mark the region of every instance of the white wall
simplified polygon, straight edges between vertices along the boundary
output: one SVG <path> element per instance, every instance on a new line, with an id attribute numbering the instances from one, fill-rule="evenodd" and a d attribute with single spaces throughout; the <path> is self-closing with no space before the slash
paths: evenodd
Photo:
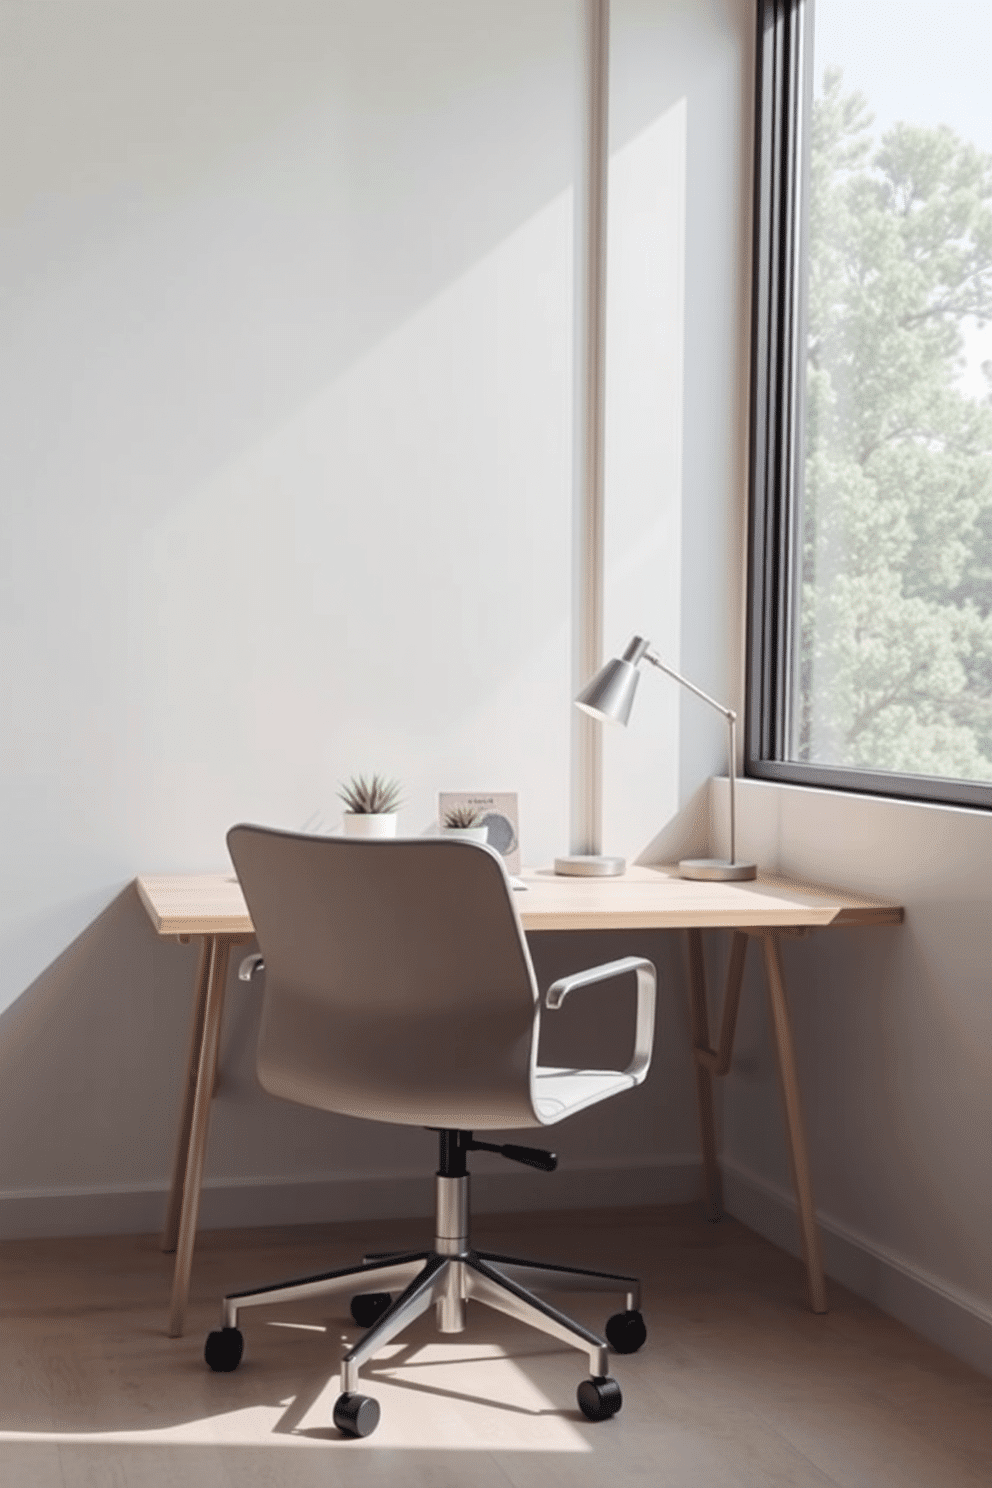
<path id="1" fill-rule="evenodd" d="M 578 30 L 575 0 L 148 0 L 0 0 L 0 137 L 4 323 L 0 346 L 2 551 L 4 880 L 0 908 L 0 1222 L 9 1233 L 154 1227 L 162 1211 L 186 1041 L 194 950 L 156 941 L 129 885 L 136 872 L 222 866 L 224 830 L 237 819 L 334 825 L 336 784 L 354 770 L 385 769 L 404 780 L 406 830 L 425 830 L 441 788 L 517 789 L 526 859 L 545 862 L 567 843 L 572 209 Z M 746 0 L 614 0 L 607 645 L 640 628 L 717 692 L 735 685 L 728 635 L 739 534 L 745 293 L 741 276 L 751 17 Z M 430 1161 L 429 1137 L 328 1119 L 264 1099 L 253 1082 L 254 993 L 232 988 L 208 1161 L 207 1222 L 373 1211 L 411 1212 Z M 560 1136 L 571 1179 L 500 1178 L 492 1203 L 681 1196 L 693 1183 L 696 1145 L 682 1001 L 665 1007 L 655 1081 Z M 645 691 L 638 731 L 607 745 L 607 846 L 633 854 L 689 799 L 722 757 L 721 728 L 661 685 Z M 546 937 L 535 949 L 544 977 L 613 947 Z M 679 986 L 676 947 L 653 937 L 666 986 Z M 570 1047 L 596 1045 L 597 1022 L 580 1017 Z M 443 684 L 420 696 L 419 670 L 442 662 Z"/>
<path id="2" fill-rule="evenodd" d="M 577 25 L 572 0 L 340 0 L 0 1 L 0 211 L 3 221 L 0 472 L 4 881 L 0 898 L 0 1229 L 11 1234 L 155 1227 L 163 1211 L 187 1032 L 194 950 L 156 941 L 129 884 L 139 870 L 214 868 L 234 819 L 333 823 L 335 783 L 354 769 L 384 768 L 404 778 L 408 830 L 427 827 L 438 788 L 516 788 L 527 859 L 544 862 L 567 843 L 571 252 Z M 909 912 L 901 930 L 824 932 L 785 949 L 828 1270 L 984 1367 L 992 1368 L 990 1163 L 989 826 L 985 815 L 747 783 L 741 787 L 742 846 L 765 866 L 901 899 Z M 715 695 L 740 696 L 751 32 L 750 0 L 614 0 L 606 645 L 639 630 Z M 430 1137 L 326 1118 L 264 1099 L 254 1083 L 255 994 L 232 986 L 208 1162 L 207 1223 L 423 1210 Z M 509 1204 L 688 1196 L 695 1181 L 696 1134 L 678 945 L 655 935 L 637 943 L 658 959 L 664 986 L 655 1077 L 631 1098 L 560 1133 L 565 1170 L 552 1180 L 504 1166 L 483 1201 Z M 606 737 L 606 848 L 627 852 L 708 831 L 699 788 L 724 759 L 721 721 L 659 677 L 648 678 L 631 731 Z M 731 1209 L 785 1244 L 796 1244 L 778 1102 L 758 979 L 751 968 L 722 1117 Z M 534 955 L 543 980 L 617 949 L 600 937 L 538 937 Z M 602 1053 L 602 1023 L 590 1014 L 557 1036 L 562 1055 Z M 425 705 L 415 687 L 419 665 L 445 656 L 445 686 Z"/>

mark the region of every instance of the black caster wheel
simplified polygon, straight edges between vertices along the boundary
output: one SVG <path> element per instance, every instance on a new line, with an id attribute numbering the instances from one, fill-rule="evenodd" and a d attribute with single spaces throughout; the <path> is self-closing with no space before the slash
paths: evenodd
<path id="1" fill-rule="evenodd" d="M 579 1407 L 585 1417 L 592 1421 L 605 1420 L 617 1414 L 622 1406 L 622 1396 L 619 1385 L 611 1376 L 590 1378 L 581 1382 L 577 1390 L 577 1399 Z"/>
<path id="2" fill-rule="evenodd" d="M 647 1338 L 646 1329 L 641 1312 L 634 1310 L 614 1314 L 608 1321 L 605 1329 L 606 1337 L 613 1351 L 618 1354 L 629 1354 L 639 1350 Z"/>
<path id="3" fill-rule="evenodd" d="M 204 1350 L 205 1363 L 215 1372 L 231 1372 L 237 1368 L 243 1355 L 244 1341 L 241 1331 L 235 1327 L 224 1327 L 223 1329 L 211 1331 L 207 1337 Z"/>
<path id="4" fill-rule="evenodd" d="M 392 1298 L 387 1291 L 354 1295 L 349 1306 L 355 1323 L 364 1328 L 370 1328 L 383 1316 L 391 1304 Z"/>
<path id="5" fill-rule="evenodd" d="M 338 1397 L 333 1410 L 333 1420 L 335 1425 L 344 1435 L 352 1437 L 367 1437 L 376 1429 L 380 1418 L 380 1408 L 378 1402 L 372 1398 L 355 1393 L 343 1393 Z"/>

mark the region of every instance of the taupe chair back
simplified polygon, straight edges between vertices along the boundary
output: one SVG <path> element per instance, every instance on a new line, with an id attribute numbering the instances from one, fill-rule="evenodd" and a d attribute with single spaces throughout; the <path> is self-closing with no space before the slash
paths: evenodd
<path id="1" fill-rule="evenodd" d="M 271 1094 L 310 1106 L 366 1119 L 452 1129 L 493 1129 L 540 1125 L 530 1095 L 539 1024 L 538 994 L 531 961 L 502 863 L 486 846 L 442 839 L 374 841 L 308 836 L 239 824 L 226 837 L 266 966 L 257 1068 L 261 1085 Z"/>

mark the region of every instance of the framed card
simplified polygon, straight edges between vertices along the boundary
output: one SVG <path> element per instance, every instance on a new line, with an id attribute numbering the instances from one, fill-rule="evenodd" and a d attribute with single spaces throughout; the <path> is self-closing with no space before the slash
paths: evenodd
<path id="1" fill-rule="evenodd" d="M 516 875 L 520 869 L 520 855 L 518 821 L 518 797 L 516 793 L 498 792 L 440 792 L 438 800 L 438 820 L 442 823 L 447 812 L 459 807 L 473 809 L 488 832 L 488 845 L 501 855 L 509 872 Z"/>

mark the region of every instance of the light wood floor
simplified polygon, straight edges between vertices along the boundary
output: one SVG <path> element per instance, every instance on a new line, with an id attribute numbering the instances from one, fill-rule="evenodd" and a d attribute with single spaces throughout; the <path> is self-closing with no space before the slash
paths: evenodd
<path id="1" fill-rule="evenodd" d="M 591 1425 L 576 1410 L 574 1389 L 587 1370 L 585 1357 L 476 1305 L 464 1335 L 440 1339 L 427 1316 L 367 1372 L 365 1390 L 381 1401 L 382 1424 L 367 1441 L 343 1441 L 329 1424 L 342 1338 L 357 1336 L 350 1319 L 283 1306 L 249 1316 L 245 1362 L 233 1375 L 212 1375 L 201 1361 L 203 1336 L 218 1320 L 222 1292 L 350 1262 L 363 1250 L 429 1242 L 420 1221 L 204 1234 L 198 1245 L 187 1337 L 171 1342 L 164 1334 L 171 1265 L 152 1237 L 13 1242 L 0 1246 L 0 1481 L 8 1488 L 140 1488 L 190 1483 L 233 1488 L 400 1485 L 404 1488 L 589 1488 L 798 1485 L 858 1488 L 987 1488 L 992 1481 L 992 1383 L 833 1284 L 825 1318 L 804 1311 L 800 1265 L 733 1221 L 710 1227 L 693 1207 L 477 1218 L 474 1240 L 490 1248 L 642 1275 L 649 1340 L 640 1353 L 614 1360 L 625 1406 L 614 1421 Z M 599 1330 L 611 1309 L 609 1300 L 574 1297 L 561 1304 Z"/>

